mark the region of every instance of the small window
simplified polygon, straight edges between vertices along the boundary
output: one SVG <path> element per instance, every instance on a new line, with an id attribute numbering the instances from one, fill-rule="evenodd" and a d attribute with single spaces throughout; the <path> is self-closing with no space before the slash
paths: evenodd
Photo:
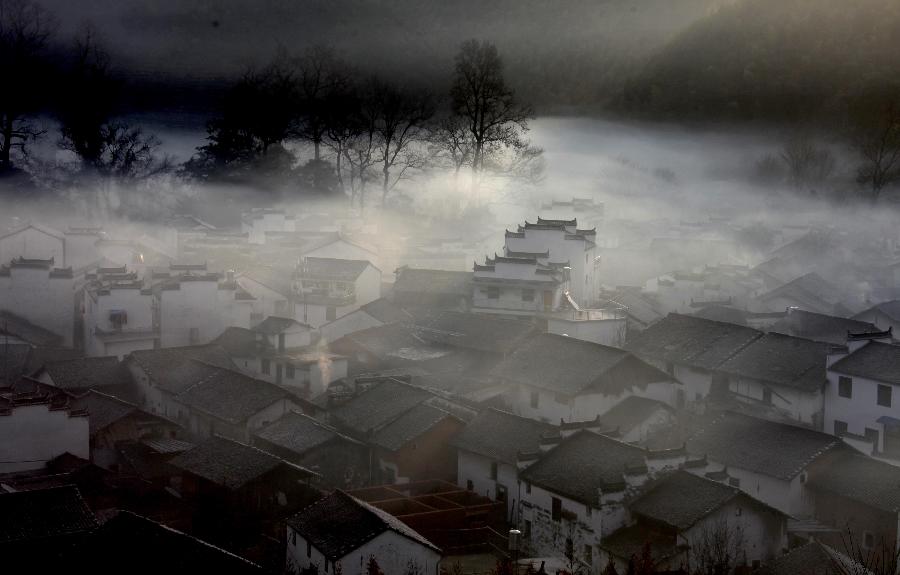
<path id="1" fill-rule="evenodd" d="M 531 289 L 523 289 L 522 291 L 521 298 L 523 302 L 533 302 L 535 298 L 535 290 Z"/>
<path id="2" fill-rule="evenodd" d="M 847 398 L 852 398 L 852 378 L 844 376 L 840 376 L 838 383 L 838 392 L 840 397 Z"/>
<path id="3" fill-rule="evenodd" d="M 270 361 L 267 359 L 262 359 L 261 362 L 261 372 L 266 375 L 269 375 L 271 370 Z"/>
<path id="4" fill-rule="evenodd" d="M 867 549 L 871 549 L 875 547 L 875 537 L 872 532 L 864 531 L 864 545 Z"/>
<path id="5" fill-rule="evenodd" d="M 838 420 L 834 420 L 834 435 L 839 436 L 846 434 L 848 430 L 848 426 L 847 422 L 842 421 Z"/>
<path id="6" fill-rule="evenodd" d="M 325 317 L 326 321 L 332 321 L 336 319 L 336 307 L 334 306 L 327 306 L 326 309 L 326 315 Z"/>
<path id="7" fill-rule="evenodd" d="M 286 378 L 289 379 L 294 379 L 295 377 L 295 367 L 292 365 L 287 365 L 286 368 Z"/>
<path id="8" fill-rule="evenodd" d="M 530 394 L 530 404 L 531 408 L 536 409 L 538 408 L 539 404 L 539 393 L 536 391 L 532 391 Z"/>
<path id="9" fill-rule="evenodd" d="M 769 388 L 764 388 L 763 391 L 763 396 L 762 400 L 764 404 L 771 405 L 772 403 L 772 392 Z"/>
<path id="10" fill-rule="evenodd" d="M 498 476 L 498 466 L 497 462 L 493 461 L 491 462 L 490 473 L 490 477 L 492 480 L 496 480 Z"/>
<path id="11" fill-rule="evenodd" d="M 877 402 L 879 406 L 891 407 L 892 399 L 892 390 L 891 386 L 885 385 L 878 385 L 877 398 Z"/>
<path id="12" fill-rule="evenodd" d="M 562 509 L 562 503 L 559 498 L 553 497 L 552 500 L 552 520 L 557 522 L 561 521 Z"/>
<path id="13" fill-rule="evenodd" d="M 499 299 L 500 295 L 500 289 L 497 287 L 491 287 L 487 288 L 487 298 L 490 299 Z"/>

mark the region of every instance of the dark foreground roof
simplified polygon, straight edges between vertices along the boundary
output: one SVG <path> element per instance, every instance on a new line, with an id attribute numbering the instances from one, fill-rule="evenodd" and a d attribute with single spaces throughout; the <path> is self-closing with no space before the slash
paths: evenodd
<path id="1" fill-rule="evenodd" d="M 394 379 L 388 379 L 379 383 L 333 410 L 331 414 L 335 422 L 342 426 L 361 434 L 365 434 L 372 430 L 377 430 L 409 410 L 433 396 L 430 392 L 404 383 Z"/>
<path id="2" fill-rule="evenodd" d="M 807 428 L 757 418 L 733 412 L 725 412 L 706 424 L 687 441 L 688 453 L 707 456 L 710 460 L 727 466 L 739 468 L 784 480 L 791 480 L 817 458 L 842 444 L 840 438 Z"/>
<path id="3" fill-rule="evenodd" d="M 53 488 L 0 494 L 0 545 L 32 542 L 42 539 L 84 534 L 98 527 L 96 519 L 85 503 L 76 486 L 62 486 Z"/>
<path id="4" fill-rule="evenodd" d="M 825 369 L 826 357 L 830 344 L 776 333 L 768 333 L 755 340 L 719 366 L 719 370 L 725 373 L 807 392 L 814 392 L 821 389 L 825 383 L 826 377 Z"/>
<path id="5" fill-rule="evenodd" d="M 355 441 L 340 434 L 334 429 L 306 415 L 294 412 L 288 412 L 275 422 L 256 433 L 256 437 L 269 443 L 298 454 L 301 454 L 339 438 L 344 441 L 353 442 Z"/>
<path id="6" fill-rule="evenodd" d="M 81 390 L 121 384 L 127 382 L 126 375 L 116 356 L 106 356 L 53 361 L 46 362 L 43 367 L 44 371 L 49 375 L 54 386 L 67 390 Z"/>
<path id="7" fill-rule="evenodd" d="M 118 511 L 116 515 L 103 524 L 87 545 L 85 560 L 92 572 L 113 573 L 261 573 L 261 567 L 227 551 L 187 534 L 128 511 Z"/>
<path id="8" fill-rule="evenodd" d="M 779 333 L 842 345 L 846 342 L 848 332 L 857 333 L 869 333 L 879 331 L 872 323 L 797 309 L 790 309 L 785 317 L 778 321 L 768 329 L 772 332 Z"/>
<path id="9" fill-rule="evenodd" d="M 847 556 L 819 542 L 813 541 L 793 549 L 763 566 L 758 575 L 838 575 L 855 574 L 864 575 L 867 571 L 862 566 L 854 562 Z"/>
<path id="10" fill-rule="evenodd" d="M 666 404 L 657 400 L 636 396 L 628 396 L 599 417 L 604 429 L 617 429 L 624 434 L 643 423 L 657 411 L 662 410 L 669 412 L 674 411 Z"/>
<path id="11" fill-rule="evenodd" d="M 203 364 L 215 366 L 227 369 L 237 369 L 226 351 L 217 345 L 202 345 L 148 350 L 140 350 L 132 352 L 129 357 L 136 363 L 163 389 L 171 393 L 179 393 L 197 382 L 208 373 Z"/>
<path id="12" fill-rule="evenodd" d="M 326 497 L 302 510 L 287 521 L 290 526 L 330 560 L 334 561 L 340 559 L 357 548 L 385 532 L 391 531 L 423 546 L 429 547 L 436 552 L 441 552 L 436 546 L 398 519 L 379 509 L 355 498 L 340 490 L 336 490 Z"/>
<path id="13" fill-rule="evenodd" d="M 868 506 L 895 514 L 900 510 L 900 468 L 848 449 L 837 453 L 828 460 L 827 467 L 817 469 L 815 473 L 810 475 L 807 483 L 812 489 L 827 491 L 844 498 L 864 504 Z"/>

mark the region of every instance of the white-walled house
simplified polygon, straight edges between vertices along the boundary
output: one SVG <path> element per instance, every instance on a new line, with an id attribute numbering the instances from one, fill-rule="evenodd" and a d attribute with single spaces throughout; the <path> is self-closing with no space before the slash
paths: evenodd
<path id="1" fill-rule="evenodd" d="M 35 223 L 28 223 L 22 227 L 0 235 L 0 265 L 6 265 L 14 259 L 37 260 L 52 260 L 62 267 L 66 267 L 66 239 L 63 233 L 52 228 Z"/>
<path id="2" fill-rule="evenodd" d="M 266 240 L 266 232 L 295 232 L 296 217 L 280 209 L 266 208 L 254 208 L 242 215 L 241 222 L 241 232 L 248 234 L 249 244 L 264 244 Z"/>
<path id="3" fill-rule="evenodd" d="M 305 257 L 300 260 L 294 280 L 294 292 L 295 318 L 316 328 L 356 310 L 360 307 L 381 297 L 381 271 L 368 260 L 359 260 L 313 257 Z"/>
<path id="4" fill-rule="evenodd" d="M 404 322 L 408 323 L 414 320 L 412 315 L 396 304 L 384 298 L 380 298 L 362 306 L 358 309 L 318 327 L 320 335 L 325 342 L 335 341 L 349 334 L 373 327 L 377 327 L 392 323 Z"/>
<path id="5" fill-rule="evenodd" d="M 625 398 L 600 416 L 598 422 L 601 428 L 608 430 L 615 430 L 617 438 L 627 443 L 641 444 L 654 431 L 666 428 L 675 423 L 675 410 L 668 404 L 655 399 L 634 395 Z"/>
<path id="6" fill-rule="evenodd" d="M 411 528 L 387 513 L 337 489 L 326 497 L 302 510 L 287 520 L 287 540 L 286 573 L 310 572 L 334 574 L 336 565 L 340 565 L 339 572 L 349 575 L 365 575 L 370 558 L 374 557 L 382 571 L 387 574 L 398 574 L 414 572 L 424 575 L 439 575 L 440 549 Z"/>
<path id="7" fill-rule="evenodd" d="M 743 566 L 755 568 L 777 557 L 787 549 L 787 515 L 747 495 L 737 488 L 699 477 L 683 471 L 677 471 L 666 476 L 627 506 L 634 523 L 612 534 L 601 542 L 601 569 L 611 558 L 619 565 L 627 565 L 632 555 L 641 556 L 645 544 L 649 544 L 656 568 L 677 569 L 687 565 L 699 570 L 711 569 L 709 553 L 717 560 L 720 555 L 728 554 L 734 567 Z"/>
<path id="8" fill-rule="evenodd" d="M 520 506 L 518 453 L 534 453 L 540 451 L 542 440 L 547 437 L 559 438 L 559 427 L 492 408 L 488 408 L 477 415 L 452 442 L 457 449 L 457 485 L 494 500 L 505 501 L 507 505 L 507 516 L 513 524 Z"/>
<path id="9" fill-rule="evenodd" d="M 519 415 L 554 423 L 561 421 L 572 422 L 592 421 L 627 397 L 634 395 L 658 400 L 675 407 L 681 386 L 667 374 L 642 361 L 627 351 L 553 334 L 540 334 L 522 344 L 492 370 L 493 376 L 511 387 L 506 395 L 511 411 Z"/>
<path id="10" fill-rule="evenodd" d="M 533 315 L 555 311 L 564 303 L 564 293 L 567 288 L 564 268 L 569 262 L 562 262 L 558 264 L 541 264 L 538 258 L 541 254 L 518 254 L 514 257 L 500 256 L 486 259 L 484 265 L 475 264 L 473 277 L 474 287 L 472 299 L 472 310 L 478 312 L 518 315 Z"/>
<path id="11" fill-rule="evenodd" d="M 72 346 L 74 341 L 75 321 L 75 296 L 73 274 L 71 268 L 61 269 L 54 267 L 54 259 L 27 259 L 19 258 L 12 261 L 7 265 L 0 266 L 0 311 L 10 312 L 35 325 L 62 337 L 64 346 Z"/>
<path id="12" fill-rule="evenodd" d="M 599 295 L 599 280 L 596 270 L 600 263 L 597 259 L 596 230 L 582 230 L 577 228 L 577 220 L 547 220 L 538 218 L 536 223 L 525 222 L 515 232 L 505 231 L 504 256 L 513 257 L 518 253 L 533 254 L 548 253 L 548 262 L 567 262 L 570 272 L 568 288 L 574 300 L 586 308 L 595 304 Z"/>
<path id="13" fill-rule="evenodd" d="M 129 272 L 125 266 L 118 268 L 98 268 L 94 273 L 87 276 L 88 283 L 84 289 L 83 318 L 85 354 L 89 356 L 117 356 L 121 358 L 135 350 L 152 349 L 159 344 L 156 317 L 157 304 L 153 293 L 134 272 Z"/>
<path id="14" fill-rule="evenodd" d="M 706 423 L 688 439 L 686 447 L 691 457 L 696 457 L 685 468 L 692 473 L 702 476 L 710 475 L 718 477 L 766 504 L 796 518 L 811 518 L 814 512 L 814 499 L 805 487 L 810 468 L 827 458 L 842 446 L 840 439 L 826 433 L 795 425 L 767 420 L 729 411 L 720 414 Z"/>
<path id="15" fill-rule="evenodd" d="M 827 377 L 828 383 L 825 392 L 825 431 L 844 438 L 847 443 L 873 456 L 894 461 L 900 461 L 900 384 L 900 347 L 889 343 L 892 339 L 892 330 L 873 334 L 850 335 L 846 348 L 834 350 L 828 359 Z"/>
<path id="16" fill-rule="evenodd" d="M 679 407 L 700 403 L 715 389 L 716 393 L 728 394 L 728 380 L 717 375 L 716 371 L 721 365 L 755 340 L 763 336 L 762 332 L 748 327 L 685 315 L 672 313 L 627 340 L 625 348 L 652 365 L 665 371 L 684 387 L 675 405 Z"/>
<path id="17" fill-rule="evenodd" d="M 218 274 L 195 269 L 191 266 L 177 266 L 173 264 L 170 268 L 170 277 L 155 289 L 159 295 L 159 318 L 160 346 L 170 347 L 205 344 L 218 337 L 228 326 L 249 327 L 253 298 L 242 289 L 231 278 L 223 281 Z"/>
<path id="18" fill-rule="evenodd" d="M 251 326 L 270 316 L 295 317 L 295 304 L 293 300 L 293 282 L 294 268 L 285 266 L 265 266 L 261 265 L 242 270 L 236 274 L 236 283 L 254 298 L 252 305 L 251 318 Z"/>
<path id="19" fill-rule="evenodd" d="M 1 398 L 3 406 L 0 410 L 0 453 L 0 473 L 18 472 L 42 468 L 49 461 L 67 452 L 84 459 L 90 459 L 89 419 L 87 412 L 71 411 L 64 403 L 59 403 L 46 394 L 10 394 Z"/>
<path id="20" fill-rule="evenodd" d="M 783 420 L 806 425 L 816 429 L 822 429 L 824 408 L 825 366 L 830 344 L 776 333 L 767 333 L 748 344 L 730 358 L 718 366 L 716 373 L 720 381 L 727 382 L 731 396 L 745 405 L 747 409 L 769 418 Z"/>

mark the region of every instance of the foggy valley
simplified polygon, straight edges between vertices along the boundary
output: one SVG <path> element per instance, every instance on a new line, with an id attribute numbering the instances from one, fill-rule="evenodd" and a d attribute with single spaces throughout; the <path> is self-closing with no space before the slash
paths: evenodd
<path id="1" fill-rule="evenodd" d="M 463 0 L 451 3 L 422 0 L 84 0 L 0 0 L 0 549 L 10 573 L 262 573 L 317 575 L 896 575 L 900 569 L 900 385 L 900 162 L 900 7 L 894 0 Z"/>

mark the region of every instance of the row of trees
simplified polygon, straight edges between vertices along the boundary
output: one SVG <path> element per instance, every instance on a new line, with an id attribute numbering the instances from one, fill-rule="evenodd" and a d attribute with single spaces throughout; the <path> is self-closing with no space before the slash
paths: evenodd
<path id="1" fill-rule="evenodd" d="M 207 125 L 207 142 L 184 168 L 188 174 L 206 180 L 240 181 L 259 173 L 280 180 L 293 174 L 301 187 L 321 193 L 345 192 L 355 204 L 364 206 L 369 188 L 376 187 L 383 205 L 399 182 L 431 168 L 451 169 L 456 183 L 465 169 L 476 192 L 486 174 L 533 178 L 539 174 L 541 153 L 524 138 L 532 108 L 519 102 L 504 80 L 502 62 L 495 45 L 470 39 L 462 45 L 456 59 L 451 89 L 445 98 L 377 77 L 360 75 L 329 48 L 317 45 L 296 58 L 282 53 L 267 67 L 247 72 L 226 94 L 221 115 Z"/>

